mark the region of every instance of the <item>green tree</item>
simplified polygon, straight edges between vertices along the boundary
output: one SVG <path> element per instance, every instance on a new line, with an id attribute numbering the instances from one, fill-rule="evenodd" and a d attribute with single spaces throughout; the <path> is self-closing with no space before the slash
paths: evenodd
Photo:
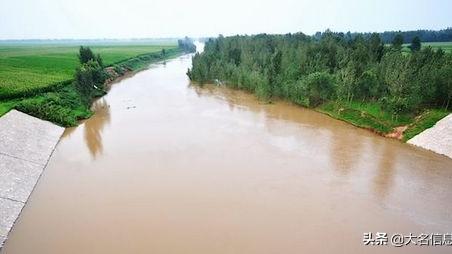
<path id="1" fill-rule="evenodd" d="M 393 39 L 392 43 L 392 47 L 397 50 L 401 50 L 402 48 L 402 44 L 403 46 L 404 40 L 403 35 L 399 33 L 400 34 L 395 35 L 395 37 Z"/>
<path id="2" fill-rule="evenodd" d="M 445 66 L 438 70 L 438 83 L 437 98 L 438 104 L 442 106 L 443 108 L 447 110 L 449 109 L 451 105 L 452 93 L 452 65 L 447 65 L 449 66 Z"/>
<path id="3" fill-rule="evenodd" d="M 334 87 L 334 80 L 332 76 L 326 72 L 316 72 L 309 75 L 305 78 L 303 82 L 302 89 L 303 93 L 307 99 L 307 106 L 314 107 L 319 105 L 327 100 L 332 98 L 335 92 Z"/>
<path id="4" fill-rule="evenodd" d="M 414 37 L 411 43 L 410 48 L 412 52 L 416 52 L 420 50 L 421 48 L 421 41 L 419 37 L 417 36 L 415 37 Z"/>
<path id="5" fill-rule="evenodd" d="M 369 41 L 369 49 L 371 54 L 372 60 L 379 62 L 381 59 L 383 55 L 384 51 L 384 45 L 378 33 L 374 33 L 370 36 Z"/>
<path id="6" fill-rule="evenodd" d="M 79 58 L 81 64 L 84 64 L 91 60 L 97 60 L 96 57 L 92 51 L 89 47 L 80 46 L 78 58 Z"/>
<path id="7" fill-rule="evenodd" d="M 91 102 L 92 98 L 100 95 L 104 93 L 104 84 L 107 78 L 107 74 L 104 70 L 103 61 L 100 54 L 95 55 L 89 47 L 85 47 L 81 46 L 79 52 L 79 57 L 81 65 L 76 69 L 75 78 L 75 85 L 78 91 L 82 96 L 82 98 L 87 105 Z"/>
<path id="8" fill-rule="evenodd" d="M 106 75 L 102 68 L 97 61 L 90 60 L 86 63 L 82 64 L 79 68 L 76 69 L 75 78 L 75 83 L 78 90 L 83 96 L 87 102 L 95 95 L 95 90 L 104 90 L 104 84 L 106 77 Z"/>

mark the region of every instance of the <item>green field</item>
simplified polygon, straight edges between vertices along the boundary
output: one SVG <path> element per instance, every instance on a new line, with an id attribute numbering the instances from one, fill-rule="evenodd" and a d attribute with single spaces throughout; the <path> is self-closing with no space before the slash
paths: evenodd
<path id="1" fill-rule="evenodd" d="M 41 88 L 43 88 L 55 83 L 67 80 L 72 78 L 78 63 L 77 55 L 79 47 L 78 45 L 61 45 L 0 45 L 0 98 L 10 97 Z M 91 47 L 94 52 L 101 54 L 105 64 L 107 65 L 142 54 L 161 51 L 163 49 L 176 48 L 177 44 L 170 44 L 166 45 L 95 45 Z"/>
<path id="2" fill-rule="evenodd" d="M 444 50 L 444 51 L 448 53 L 452 53 L 452 42 L 423 42 L 421 47 L 425 47 L 430 46 L 434 49 L 438 49 L 440 48 Z M 402 46 L 404 46 L 403 50 L 404 52 L 408 52 L 411 50 L 407 47 L 411 44 L 405 44 Z"/>

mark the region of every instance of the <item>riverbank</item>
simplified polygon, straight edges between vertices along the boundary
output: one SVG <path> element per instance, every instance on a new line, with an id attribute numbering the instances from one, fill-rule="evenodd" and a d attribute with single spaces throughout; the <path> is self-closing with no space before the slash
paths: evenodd
<path id="1" fill-rule="evenodd" d="M 49 159 L 65 128 L 57 126 L 53 124 L 30 116 L 12 109 L 9 113 L 0 118 L 0 160 L 0 249 L 3 244 L 27 201 L 48 162 Z"/>
<path id="2" fill-rule="evenodd" d="M 316 107 L 308 107 L 290 101 L 285 99 L 276 99 L 290 102 L 300 107 L 316 111 L 358 127 L 368 130 L 382 136 L 389 138 L 393 138 L 401 141 L 406 142 L 424 131 L 432 127 L 439 121 L 449 115 L 452 112 L 439 109 L 427 109 L 418 115 L 404 114 L 396 117 L 389 112 L 385 111 L 379 103 L 375 102 L 351 102 L 347 103 L 336 101 L 329 101 Z M 192 83 L 198 86 L 218 86 L 218 84 L 199 84 L 193 81 Z M 229 89 L 247 91 L 228 85 L 224 85 Z M 266 100 L 265 103 L 272 103 L 272 100 Z M 216 82 L 220 84 L 223 82 Z"/>
<path id="3" fill-rule="evenodd" d="M 50 121 L 64 127 L 75 126 L 81 120 L 90 117 L 92 113 L 90 106 L 83 102 L 83 99 L 76 89 L 73 81 L 69 80 L 66 82 L 62 82 L 61 85 L 52 87 L 47 90 L 38 93 L 32 96 L 20 98 L 12 98 L 8 100 L 3 100 L 0 104 L 0 116 L 14 108 L 20 111 L 44 120 Z M 107 83 L 112 82 L 116 79 L 131 72 L 137 72 L 146 68 L 149 64 L 168 59 L 184 54 L 183 50 L 179 48 L 174 48 L 151 53 L 143 54 L 127 59 L 121 61 L 110 65 L 105 68 L 108 75 Z M 105 95 L 105 91 L 99 90 L 95 93 L 95 97 L 99 97 Z"/>
<path id="4" fill-rule="evenodd" d="M 357 102 L 343 103 L 335 101 L 331 101 L 314 108 L 318 112 L 324 113 L 336 119 L 344 121 L 358 127 L 370 130 L 380 135 L 401 140 L 405 142 L 433 126 L 439 121 L 451 113 L 449 111 L 438 109 L 427 109 L 418 115 L 406 114 L 396 117 L 392 114 L 382 109 L 381 105 L 377 103 L 367 102 Z"/>

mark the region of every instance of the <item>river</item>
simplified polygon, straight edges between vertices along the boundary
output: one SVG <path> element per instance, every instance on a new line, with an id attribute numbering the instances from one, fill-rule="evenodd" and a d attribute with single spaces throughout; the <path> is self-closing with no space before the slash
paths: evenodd
<path id="1" fill-rule="evenodd" d="M 452 232 L 452 160 L 418 148 L 379 136 L 316 112 L 282 102 L 263 104 L 247 93 L 211 85 L 202 88 L 190 85 L 185 73 L 191 62 L 190 56 L 184 56 L 162 63 L 154 64 L 147 70 L 140 72 L 113 85 L 109 93 L 94 104 L 96 114 L 78 127 L 66 130 L 36 188 L 14 228 L 1 253 L 5 254 L 146 253 L 184 254 L 257 253 L 450 253 L 452 247 L 419 247 L 365 246 L 362 239 L 365 231 L 410 234 Z"/>

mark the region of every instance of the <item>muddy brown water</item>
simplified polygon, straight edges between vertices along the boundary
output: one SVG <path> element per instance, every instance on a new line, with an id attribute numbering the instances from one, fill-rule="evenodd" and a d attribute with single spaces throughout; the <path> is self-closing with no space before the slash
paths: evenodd
<path id="1" fill-rule="evenodd" d="M 214 86 L 198 87 L 190 85 L 185 73 L 191 62 L 189 55 L 158 64 L 114 85 L 108 95 L 95 103 L 96 114 L 78 127 L 67 129 L 37 186 L 3 249 L 2 254 L 142 253 L 189 254 L 244 253 L 248 254 L 283 253 L 451 253 L 452 247 L 380 247 L 363 245 L 363 232 L 411 233 L 446 233 L 452 231 L 452 160 L 415 147 L 382 137 L 318 113 L 282 102 L 263 104 L 247 93 Z"/>

